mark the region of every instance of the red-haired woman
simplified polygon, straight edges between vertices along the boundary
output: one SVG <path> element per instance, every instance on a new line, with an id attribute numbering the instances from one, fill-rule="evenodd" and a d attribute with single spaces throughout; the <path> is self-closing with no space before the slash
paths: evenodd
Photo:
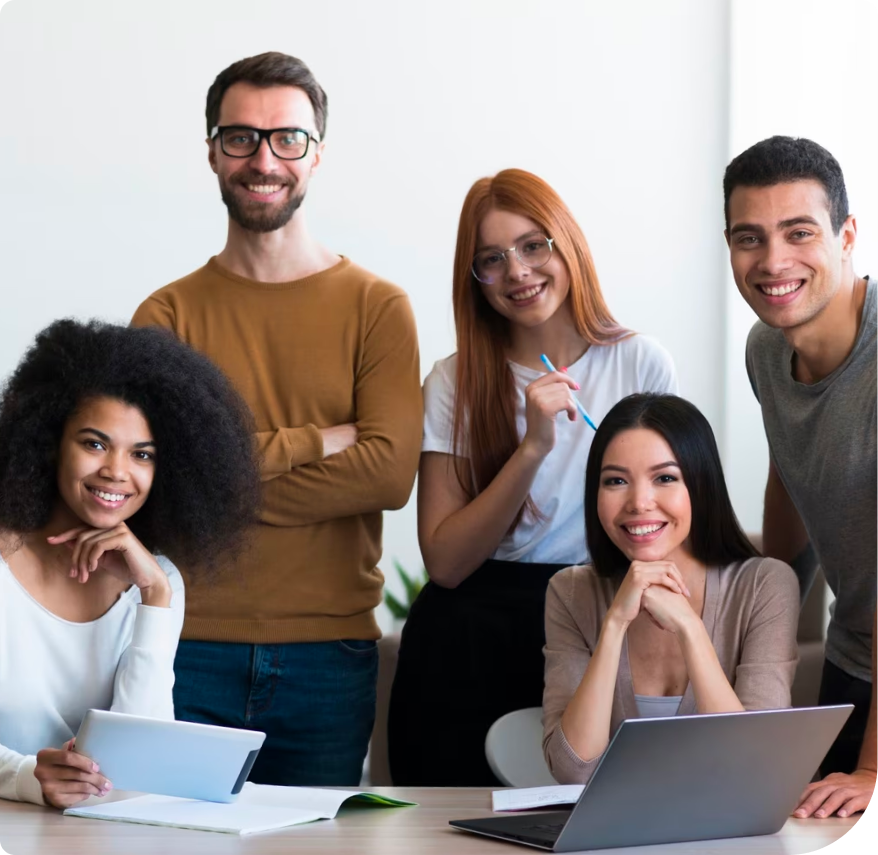
<path id="1" fill-rule="evenodd" d="M 585 466 L 594 432 L 582 419 L 570 396 L 574 395 L 597 422 L 621 399 L 637 391 L 677 392 L 672 359 L 658 343 L 619 326 L 604 302 L 587 242 L 567 206 L 547 183 L 526 171 L 510 169 L 476 182 L 466 197 L 460 219 L 454 265 L 453 296 L 458 353 L 436 363 L 425 383 L 425 430 L 419 474 L 418 503 L 419 542 L 430 581 L 414 605 L 404 630 L 390 707 L 389 738 L 391 773 L 396 785 L 487 786 L 498 784 L 485 759 L 484 740 L 491 723 L 510 710 L 541 705 L 543 685 L 544 605 L 548 580 L 559 569 L 588 560 L 583 509 Z M 559 370 L 547 373 L 540 356 L 544 354 Z"/>

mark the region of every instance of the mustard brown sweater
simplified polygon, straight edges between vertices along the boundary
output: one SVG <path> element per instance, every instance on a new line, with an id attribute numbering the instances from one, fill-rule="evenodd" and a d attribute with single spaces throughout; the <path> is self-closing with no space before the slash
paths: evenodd
<path id="1" fill-rule="evenodd" d="M 262 457 L 263 504 L 251 545 L 240 558 L 209 581 L 180 567 L 187 586 L 187 609 L 182 638 L 263 644 L 346 639 L 374 639 L 381 636 L 372 611 L 380 602 L 384 576 L 376 566 L 381 554 L 382 510 L 403 507 L 410 494 L 418 464 L 423 415 L 416 327 L 406 293 L 342 257 L 331 269 L 287 283 L 261 283 L 231 273 L 212 258 L 201 269 L 155 292 L 136 309 L 133 326 L 161 325 L 212 359 L 228 376 L 250 406 L 256 420 L 256 442 Z M 324 459 L 320 428 L 355 422 L 359 435 L 355 446 Z"/>

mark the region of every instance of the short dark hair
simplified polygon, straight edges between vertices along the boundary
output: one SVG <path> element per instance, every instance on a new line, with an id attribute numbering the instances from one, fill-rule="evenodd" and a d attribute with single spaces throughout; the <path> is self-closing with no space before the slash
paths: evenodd
<path id="1" fill-rule="evenodd" d="M 743 532 L 733 510 L 724 479 L 719 454 L 711 427 L 702 413 L 691 403 L 672 394 L 639 393 L 625 398 L 614 406 L 601 422 L 591 446 L 586 468 L 585 513 L 586 534 L 592 562 L 598 574 L 604 576 L 620 576 L 627 572 L 630 562 L 604 530 L 598 516 L 598 494 L 605 451 L 614 437 L 624 431 L 641 427 L 655 431 L 667 441 L 680 467 L 683 479 L 689 493 L 692 515 L 689 541 L 693 558 L 709 566 L 724 566 L 759 554 Z"/>
<path id="2" fill-rule="evenodd" d="M 84 401 L 105 396 L 138 408 L 147 419 L 158 453 L 152 488 L 144 505 L 125 522 L 149 551 L 163 553 L 190 569 L 211 566 L 226 553 L 234 554 L 242 547 L 247 528 L 257 520 L 260 487 L 251 414 L 224 374 L 210 360 L 159 327 L 132 328 L 95 321 L 83 323 L 64 318 L 41 331 L 0 393 L 0 530 L 20 535 L 43 528 L 49 521 L 59 496 L 57 484 L 58 451 L 66 423 Z"/>
<path id="3" fill-rule="evenodd" d="M 832 228 L 837 235 L 849 215 L 848 199 L 842 171 L 838 162 L 829 151 L 809 139 L 784 136 L 773 136 L 755 144 L 734 158 L 726 168 L 723 181 L 726 230 L 729 228 L 729 202 L 732 191 L 739 186 L 764 187 L 782 183 L 809 180 L 818 181 L 824 188 L 828 201 Z"/>
<path id="4" fill-rule="evenodd" d="M 267 52 L 242 59 L 234 63 L 219 73 L 207 92 L 206 109 L 207 135 L 218 124 L 222 99 L 229 87 L 238 82 L 244 82 L 263 88 L 282 85 L 298 87 L 305 91 L 311 103 L 320 140 L 324 140 L 328 113 L 328 98 L 307 65 L 301 59 L 279 52 Z"/>

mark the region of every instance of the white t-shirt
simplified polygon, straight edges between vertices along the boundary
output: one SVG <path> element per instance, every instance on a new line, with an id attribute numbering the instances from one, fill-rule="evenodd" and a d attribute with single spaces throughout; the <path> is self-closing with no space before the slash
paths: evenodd
<path id="1" fill-rule="evenodd" d="M 571 423 L 565 413 L 559 413 L 556 426 L 556 445 L 542 463 L 532 485 L 530 495 L 545 518 L 537 521 L 527 512 L 515 530 L 502 540 L 492 557 L 496 559 L 532 563 L 580 564 L 589 561 L 585 539 L 584 508 L 585 467 L 594 432 L 580 416 Z M 613 344 L 591 346 L 577 362 L 567 368 L 568 375 L 581 385 L 580 392 L 574 392 L 597 425 L 620 399 L 637 392 L 678 392 L 674 363 L 667 351 L 654 339 L 638 334 Z M 425 423 L 422 451 L 454 454 L 452 430 L 457 353 L 436 363 L 424 383 Z M 515 379 L 516 401 L 516 425 L 519 438 L 523 440 L 526 430 L 525 387 L 545 373 L 509 362 Z"/>
<path id="2" fill-rule="evenodd" d="M 0 557 L 0 798 L 43 804 L 41 786 L 33 774 L 39 749 L 60 747 L 76 733 L 87 709 L 96 708 L 173 720 L 173 664 L 184 616 L 184 582 L 175 566 L 164 557 L 156 557 L 172 586 L 171 608 L 142 606 L 139 588 L 131 586 L 106 613 L 94 621 L 80 624 L 62 619 L 44 608 L 19 583 L 4 560 Z"/>

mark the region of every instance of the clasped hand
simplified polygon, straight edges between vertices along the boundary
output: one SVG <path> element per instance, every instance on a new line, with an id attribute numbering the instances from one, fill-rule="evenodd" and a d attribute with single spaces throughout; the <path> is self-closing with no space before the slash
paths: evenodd
<path id="1" fill-rule="evenodd" d="M 156 561 L 155 557 L 140 543 L 125 523 L 121 523 L 109 529 L 98 529 L 87 526 L 80 526 L 47 538 L 48 542 L 54 545 L 64 545 L 71 550 L 71 568 L 68 575 L 78 578 L 80 583 L 86 583 L 91 575 L 102 570 L 126 583 L 136 585 L 141 591 L 143 604 L 166 606 L 170 605 L 170 586 L 166 575 Z"/>
<path id="2" fill-rule="evenodd" d="M 672 561 L 642 562 L 633 560 L 614 599 L 610 612 L 627 626 L 644 610 L 650 619 L 660 628 L 677 633 L 696 615 L 689 602 L 691 595 L 679 570 Z"/>

